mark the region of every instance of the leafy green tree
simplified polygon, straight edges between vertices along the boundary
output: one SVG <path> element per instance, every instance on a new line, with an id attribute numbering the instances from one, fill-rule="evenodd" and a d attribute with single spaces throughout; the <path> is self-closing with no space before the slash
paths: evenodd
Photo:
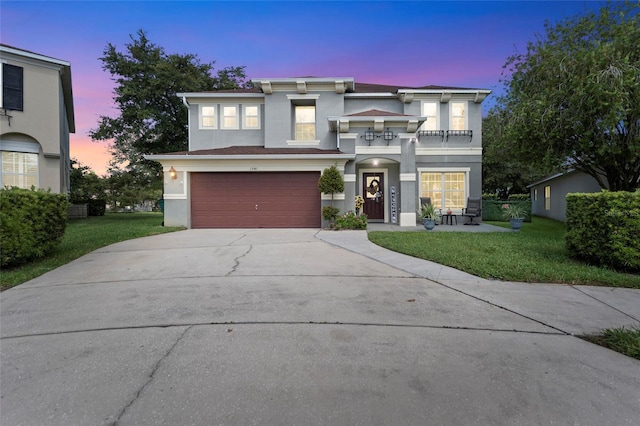
<path id="1" fill-rule="evenodd" d="M 72 203 L 81 202 L 85 202 L 90 199 L 100 199 L 105 197 L 105 180 L 97 175 L 90 167 L 83 165 L 76 159 L 72 158 L 70 161 L 70 198 Z"/>
<path id="2" fill-rule="evenodd" d="M 510 194 L 521 194 L 528 193 L 527 185 L 532 183 L 551 173 L 551 171 L 533 163 L 519 160 L 513 152 L 513 147 L 506 138 L 504 131 L 504 112 L 497 107 L 491 110 L 483 120 L 483 165 L 482 182 L 483 193 L 495 194 L 501 200 L 507 200 Z"/>
<path id="3" fill-rule="evenodd" d="M 119 112 L 117 117 L 100 116 L 97 127 L 89 132 L 93 140 L 112 142 L 111 170 L 137 170 L 137 174 L 148 173 L 154 181 L 161 182 L 161 167 L 158 163 L 144 159 L 143 155 L 182 151 L 188 148 L 187 110 L 176 94 L 180 92 L 195 92 L 246 87 L 244 67 L 230 67 L 219 70 L 212 76 L 214 63 L 201 63 L 197 56 L 192 54 L 167 54 L 163 48 L 151 42 L 143 30 L 139 30 L 136 36 L 130 35 L 131 42 L 125 45 L 126 51 L 120 52 L 111 42 L 107 45 L 101 58 L 104 70 L 109 72 L 116 83 L 113 100 Z"/>
<path id="4" fill-rule="evenodd" d="M 546 36 L 528 43 L 526 53 L 516 54 L 508 58 L 504 71 L 507 93 L 499 101 L 507 115 L 507 134 L 521 160 L 540 163 L 552 168 L 572 168 L 587 173 L 596 179 L 603 188 L 609 187 L 612 191 L 634 191 L 640 180 L 640 47 L 640 3 L 636 2 L 610 3 L 596 11 L 568 19 L 554 26 L 545 24 Z"/>
<path id="5" fill-rule="evenodd" d="M 333 207 L 334 194 L 339 193 L 344 191 L 344 180 L 341 174 L 336 165 L 332 165 L 331 167 L 325 168 L 319 179 L 318 183 L 318 187 L 319 191 L 326 194 L 330 193 L 332 198 L 331 204 Z"/>
<path id="6" fill-rule="evenodd" d="M 106 184 L 107 204 L 114 210 L 119 210 L 127 207 L 135 210 L 137 206 L 144 204 L 146 202 L 152 202 L 153 204 L 162 197 L 162 187 L 156 183 L 152 182 L 152 178 L 146 173 L 139 173 L 135 170 L 131 171 L 113 170 L 107 180 Z"/>

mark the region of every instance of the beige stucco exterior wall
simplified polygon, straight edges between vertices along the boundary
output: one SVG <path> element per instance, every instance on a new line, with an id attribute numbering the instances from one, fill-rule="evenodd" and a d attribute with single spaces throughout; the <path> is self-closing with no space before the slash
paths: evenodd
<path id="1" fill-rule="evenodd" d="M 62 66 L 28 57 L 23 58 L 16 55 L 3 52 L 1 60 L 5 63 L 18 66 L 23 68 L 23 111 L 10 110 L 6 112 L 11 115 L 10 126 L 7 118 L 3 117 L 0 123 L 0 139 L 4 142 L 19 142 L 30 139 L 41 145 L 38 160 L 39 176 L 38 184 L 40 188 L 47 189 L 57 193 L 65 193 L 69 191 L 68 165 L 69 161 L 69 126 L 61 78 Z"/>

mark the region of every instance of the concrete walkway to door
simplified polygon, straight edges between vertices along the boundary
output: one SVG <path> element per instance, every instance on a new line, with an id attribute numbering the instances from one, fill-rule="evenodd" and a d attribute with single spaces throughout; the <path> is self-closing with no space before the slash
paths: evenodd
<path id="1" fill-rule="evenodd" d="M 7 425 L 272 424 L 490 425 L 513 424 L 635 424 L 640 416 L 640 362 L 572 336 L 606 327 L 640 324 L 640 290 L 490 282 L 445 267 L 387 251 L 368 242 L 365 231 L 273 230 L 191 230 L 128 241 L 100 249 L 29 282 L 0 294 L 1 343 L 0 386 L 0 424 Z"/>

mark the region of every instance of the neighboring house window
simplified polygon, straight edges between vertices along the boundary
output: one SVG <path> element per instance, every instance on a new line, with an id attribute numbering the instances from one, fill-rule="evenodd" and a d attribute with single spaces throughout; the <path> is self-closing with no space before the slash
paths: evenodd
<path id="1" fill-rule="evenodd" d="M 2 64 L 2 108 L 9 110 L 23 111 L 23 67 L 6 64 Z"/>
<path id="2" fill-rule="evenodd" d="M 315 106 L 307 106 L 295 105 L 295 140 L 300 141 L 305 141 L 314 140 L 316 136 L 316 127 Z"/>
<path id="3" fill-rule="evenodd" d="M 422 115 L 428 118 L 421 127 L 420 130 L 427 131 L 435 130 L 439 130 L 438 125 L 439 120 L 438 117 L 438 108 L 439 104 L 436 102 L 424 102 L 422 105 Z"/>
<path id="4" fill-rule="evenodd" d="M 466 206 L 466 186 L 467 172 L 421 172 L 420 179 L 421 190 L 420 191 L 420 197 L 430 197 L 435 208 L 452 209 L 460 209 Z"/>
<path id="5" fill-rule="evenodd" d="M 537 201 L 538 199 L 538 189 L 536 188 L 534 188 L 534 201 Z"/>
<path id="6" fill-rule="evenodd" d="M 18 152 L 2 151 L 2 187 L 9 186 L 14 186 L 27 189 L 33 187 L 38 187 L 38 154 Z"/>
<path id="7" fill-rule="evenodd" d="M 222 106 L 222 129 L 238 129 L 238 106 Z"/>
<path id="8" fill-rule="evenodd" d="M 467 130 L 466 121 L 466 102 L 451 102 L 451 110 L 450 108 L 451 115 L 450 130 Z"/>
<path id="9" fill-rule="evenodd" d="M 544 191 L 545 201 L 544 199 L 545 205 L 545 210 L 549 210 L 551 209 L 550 202 L 550 186 L 546 186 L 544 187 Z"/>
<path id="10" fill-rule="evenodd" d="M 243 108 L 243 129 L 260 129 L 259 106 L 255 105 L 245 105 Z"/>
<path id="11" fill-rule="evenodd" d="M 200 105 L 200 128 L 216 129 L 217 127 L 216 106 L 208 106 Z"/>

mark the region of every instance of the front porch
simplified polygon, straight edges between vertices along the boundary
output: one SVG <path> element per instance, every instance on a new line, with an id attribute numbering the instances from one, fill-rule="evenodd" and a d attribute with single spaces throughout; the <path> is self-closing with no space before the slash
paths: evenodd
<path id="1" fill-rule="evenodd" d="M 476 226 L 472 225 L 468 226 L 463 224 L 467 219 L 458 216 L 458 224 L 449 225 L 445 224 L 438 224 L 432 231 L 427 231 L 422 224 L 417 224 L 414 226 L 399 226 L 398 224 L 380 223 L 368 223 L 367 228 L 367 232 L 376 231 L 405 232 L 477 232 L 513 232 L 509 229 L 485 223 L 481 223 Z"/>

